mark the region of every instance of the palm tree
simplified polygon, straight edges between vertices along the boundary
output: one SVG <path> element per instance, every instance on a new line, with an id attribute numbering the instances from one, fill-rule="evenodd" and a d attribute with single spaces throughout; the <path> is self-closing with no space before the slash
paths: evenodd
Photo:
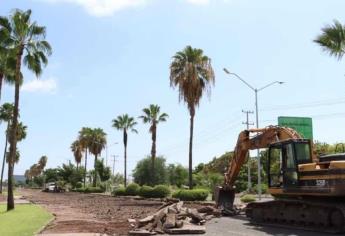
<path id="1" fill-rule="evenodd" d="M 45 41 L 45 34 L 46 30 L 45 27 L 38 26 L 36 22 L 31 22 L 31 10 L 23 11 L 17 9 L 11 14 L 9 18 L 4 17 L 0 17 L 0 30 L 1 32 L 0 37 L 1 46 L 6 48 L 15 54 L 16 61 L 15 72 L 14 112 L 11 124 L 10 147 L 10 161 L 8 167 L 8 190 L 7 209 L 8 211 L 14 209 L 13 186 L 13 182 L 12 178 L 13 174 L 13 161 L 16 155 L 17 136 L 15 135 L 17 131 L 18 123 L 19 104 L 20 86 L 23 79 L 21 72 L 21 67 L 22 63 L 38 77 L 42 74 L 42 66 L 48 64 L 47 56 L 51 54 L 51 47 L 47 41 Z"/>
<path id="2" fill-rule="evenodd" d="M 205 91 L 210 94 L 211 85 L 214 85 L 215 79 L 214 72 L 212 67 L 210 58 L 203 54 L 203 50 L 194 48 L 187 46 L 184 50 L 176 53 L 173 57 L 170 67 L 170 86 L 174 88 L 177 87 L 179 91 L 179 101 L 186 103 L 190 114 L 190 129 L 189 152 L 189 187 L 192 188 L 192 155 L 193 133 L 194 124 L 195 108 L 198 106 L 202 96 Z"/>
<path id="3" fill-rule="evenodd" d="M 12 119 L 14 107 L 13 104 L 9 103 L 4 103 L 0 108 L 0 122 L 7 122 L 7 128 L 5 132 L 5 146 L 3 155 L 3 159 L 1 172 L 0 187 L 0 193 L 2 193 L 3 183 L 3 176 L 5 164 L 6 155 L 7 151 L 8 138 L 8 134 L 10 125 L 11 118 Z"/>
<path id="4" fill-rule="evenodd" d="M 42 173 L 47 163 L 48 157 L 44 155 L 45 156 L 43 156 L 39 159 L 38 164 L 40 172 L 40 174 Z"/>
<path id="5" fill-rule="evenodd" d="M 345 53 L 345 25 L 342 25 L 339 21 L 335 20 L 334 19 L 333 25 L 328 25 L 323 28 L 322 29 L 322 33 L 313 41 L 316 43 L 320 45 L 321 46 L 323 50 L 327 51 L 331 56 L 335 56 L 336 58 L 341 59 Z"/>
<path id="6" fill-rule="evenodd" d="M 79 132 L 79 136 L 78 139 L 83 150 L 84 150 L 85 156 L 85 163 L 84 180 L 84 189 L 86 185 L 86 181 L 87 165 L 87 153 L 88 153 L 91 140 L 91 137 L 92 129 L 87 127 L 83 127 Z"/>
<path id="7" fill-rule="evenodd" d="M 127 149 L 128 133 L 129 131 L 134 133 L 138 133 L 138 131 L 134 128 L 137 123 L 134 118 L 135 117 L 129 117 L 128 114 L 123 114 L 122 116 L 118 116 L 117 118 L 112 120 L 112 127 L 113 127 L 118 130 L 122 130 L 123 132 L 124 153 L 124 185 L 127 186 Z"/>
<path id="8" fill-rule="evenodd" d="M 152 144 L 151 149 L 152 169 L 152 173 L 151 181 L 153 186 L 154 184 L 154 164 L 156 156 L 156 139 L 157 127 L 158 123 L 163 122 L 165 122 L 168 117 L 168 114 L 164 113 L 160 114 L 160 108 L 158 105 L 150 104 L 149 108 L 145 108 L 141 111 L 143 111 L 144 115 L 138 117 L 143 121 L 144 124 L 148 123 L 150 126 L 149 132 L 151 133 Z"/>
<path id="9" fill-rule="evenodd" d="M 96 184 L 97 176 L 96 166 L 98 155 L 100 155 L 102 150 L 105 148 L 107 142 L 106 137 L 106 133 L 100 128 L 96 128 L 92 130 L 91 135 L 91 141 L 89 146 L 89 150 L 95 157 L 94 163 L 94 167 L 95 171 L 94 172 L 93 185 L 95 188 Z"/>
<path id="10" fill-rule="evenodd" d="M 80 141 L 79 140 L 75 140 L 71 145 L 71 147 L 70 147 L 72 152 L 73 152 L 74 157 L 77 164 L 77 170 L 81 162 L 82 156 L 83 148 Z"/>

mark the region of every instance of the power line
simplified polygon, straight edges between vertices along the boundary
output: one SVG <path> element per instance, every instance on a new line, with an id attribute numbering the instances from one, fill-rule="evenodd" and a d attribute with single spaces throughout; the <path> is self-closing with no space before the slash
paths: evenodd
<path id="1" fill-rule="evenodd" d="M 345 98 L 338 98 L 334 99 L 321 100 L 305 103 L 291 104 L 276 106 L 259 109 L 262 111 L 269 111 L 280 110 L 295 109 L 308 108 L 324 106 L 336 105 L 341 104 L 345 104 Z"/>

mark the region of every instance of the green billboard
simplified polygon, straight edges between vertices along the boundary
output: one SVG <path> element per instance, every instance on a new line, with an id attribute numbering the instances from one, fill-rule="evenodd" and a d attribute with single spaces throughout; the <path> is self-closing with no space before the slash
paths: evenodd
<path id="1" fill-rule="evenodd" d="M 304 117 L 291 117 L 281 116 L 279 117 L 278 118 L 278 125 L 291 128 L 295 130 L 300 134 L 301 134 L 303 138 L 310 139 L 312 140 L 313 139 L 313 135 L 312 118 Z"/>

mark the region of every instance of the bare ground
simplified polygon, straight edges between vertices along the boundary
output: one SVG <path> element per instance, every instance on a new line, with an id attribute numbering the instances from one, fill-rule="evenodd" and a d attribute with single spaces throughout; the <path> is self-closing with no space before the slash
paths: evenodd
<path id="1" fill-rule="evenodd" d="M 20 192 L 26 199 L 34 203 L 41 205 L 55 215 L 55 220 L 46 227 L 42 234 L 55 233 L 103 233 L 113 235 L 127 235 L 129 229 L 128 218 L 143 218 L 155 212 L 162 205 L 162 201 L 140 200 L 129 198 L 121 198 L 95 194 L 67 193 L 47 193 L 36 190 L 25 189 Z"/>

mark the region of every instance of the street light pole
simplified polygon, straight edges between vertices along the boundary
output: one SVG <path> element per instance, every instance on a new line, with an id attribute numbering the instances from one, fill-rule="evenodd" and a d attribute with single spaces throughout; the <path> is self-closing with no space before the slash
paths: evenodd
<path id="1" fill-rule="evenodd" d="M 230 72 L 230 71 L 225 68 L 224 67 L 224 72 L 229 75 L 233 75 L 240 80 L 245 84 L 252 90 L 254 91 L 255 95 L 255 100 L 256 118 L 256 127 L 259 128 L 259 124 L 258 105 L 258 92 L 272 85 L 277 84 L 282 84 L 285 82 L 278 81 L 274 81 L 258 89 L 252 86 L 239 76 L 235 73 Z M 259 200 L 261 200 L 261 193 L 262 195 L 261 186 L 261 168 L 260 153 L 259 149 L 257 149 L 257 153 L 258 169 L 258 192 Z"/>

